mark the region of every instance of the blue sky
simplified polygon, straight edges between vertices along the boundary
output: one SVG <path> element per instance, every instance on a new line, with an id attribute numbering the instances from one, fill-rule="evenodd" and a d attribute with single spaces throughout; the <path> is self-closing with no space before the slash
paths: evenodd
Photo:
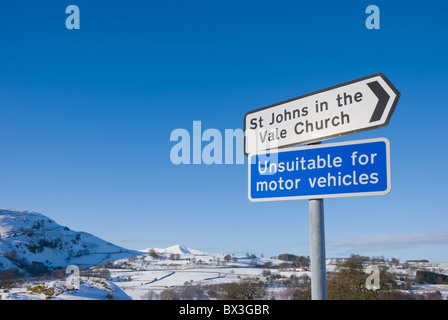
<path id="1" fill-rule="evenodd" d="M 418 5 L 404 1 L 220 1 L 57 1 L 18 1 L 0 3 L 0 32 L 2 47 L 0 51 L 0 144 L 2 152 L 0 163 L 0 207 L 37 211 L 72 229 L 87 231 L 126 248 L 167 247 L 177 243 L 208 252 L 275 255 L 286 252 L 309 256 L 309 221 L 307 200 L 253 203 L 247 198 L 247 165 L 173 165 L 170 160 L 171 132 L 179 127 L 192 131 L 193 121 L 201 121 L 203 130 L 213 127 L 220 130 L 242 128 L 244 115 L 247 111 L 382 71 L 402 94 L 388 127 L 328 141 L 333 142 L 385 137 L 391 142 L 392 190 L 387 196 L 325 199 L 325 220 L 328 257 L 346 256 L 351 253 L 398 258 L 402 260 L 424 258 L 435 261 L 448 261 L 448 216 L 445 201 L 447 189 L 447 97 L 448 87 L 446 3 L 430 0 Z M 65 8 L 73 3 L 80 8 L 80 30 L 67 30 Z M 372 3 L 380 8 L 380 30 L 367 30 L 365 8 Z"/>

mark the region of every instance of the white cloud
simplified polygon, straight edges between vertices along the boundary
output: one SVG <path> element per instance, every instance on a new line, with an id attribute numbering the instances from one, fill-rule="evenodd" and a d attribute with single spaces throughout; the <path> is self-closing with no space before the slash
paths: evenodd
<path id="1" fill-rule="evenodd" d="M 363 250 L 368 251 L 374 251 L 389 250 L 409 248 L 419 245 L 430 244 L 448 244 L 448 230 L 441 230 L 443 231 L 423 232 L 397 233 L 354 237 L 337 239 L 329 242 L 328 247 L 345 247 L 352 251 L 359 251 Z"/>

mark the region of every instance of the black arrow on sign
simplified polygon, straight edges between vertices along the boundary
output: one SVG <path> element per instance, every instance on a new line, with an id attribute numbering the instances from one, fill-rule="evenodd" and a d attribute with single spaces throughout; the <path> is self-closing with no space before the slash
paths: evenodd
<path id="1" fill-rule="evenodd" d="M 374 122 L 380 120 L 383 114 L 390 97 L 384 89 L 377 81 L 372 81 L 374 82 L 367 83 L 370 89 L 371 89 L 378 99 L 378 101 L 372 116 L 369 122 Z"/>

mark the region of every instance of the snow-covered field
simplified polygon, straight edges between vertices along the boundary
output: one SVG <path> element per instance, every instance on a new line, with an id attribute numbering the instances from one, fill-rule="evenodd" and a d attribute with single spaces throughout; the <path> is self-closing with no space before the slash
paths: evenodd
<path id="1" fill-rule="evenodd" d="M 310 273 L 309 269 L 293 268 L 284 254 L 282 259 L 257 257 L 253 255 L 235 256 L 220 254 L 210 254 L 179 245 L 175 245 L 167 248 L 150 248 L 138 251 L 122 248 L 88 233 L 75 231 L 59 224 L 42 214 L 30 211 L 0 209 L 0 299 L 20 300 L 25 299 L 61 299 L 65 300 L 94 299 L 173 299 L 177 298 L 204 299 L 216 299 L 224 284 L 255 277 L 260 279 L 266 284 L 269 298 L 282 299 L 291 299 L 291 291 L 308 283 Z M 425 284 L 411 285 L 408 280 L 414 278 L 418 269 L 435 272 L 445 278 L 448 273 L 448 263 L 414 262 L 397 263 L 379 262 L 397 277 L 407 291 L 418 294 L 425 293 L 434 293 L 433 297 L 447 299 L 448 295 L 448 285 L 440 284 Z M 331 274 L 335 269 L 339 259 L 327 259 L 327 272 Z M 80 273 L 63 274 L 68 266 Z M 71 282 L 65 278 L 76 281 L 76 287 L 71 289 Z M 299 265 L 303 265 L 303 256 Z"/>
<path id="2" fill-rule="evenodd" d="M 23 283 L 10 289 L 0 289 L 0 299 L 62 299 L 66 300 L 97 299 L 117 299 L 121 300 L 130 299 L 138 300 L 145 299 L 159 299 L 164 290 L 189 286 L 202 286 L 235 282 L 248 277 L 256 277 L 266 280 L 268 275 L 281 279 L 288 279 L 292 276 L 299 278 L 304 275 L 310 276 L 310 270 L 279 267 L 284 261 L 275 259 L 261 258 L 235 257 L 225 259 L 223 254 L 209 254 L 177 245 L 164 249 L 142 250 L 140 255 L 134 255 L 129 258 L 117 260 L 108 263 L 106 268 L 111 272 L 108 280 L 81 276 L 79 289 L 67 289 L 66 280 L 43 280 Z M 408 263 L 388 266 L 391 272 L 403 276 L 415 274 L 415 270 L 430 270 L 448 274 L 448 263 Z M 443 299 L 448 299 L 448 285 L 431 285 L 412 285 L 412 292 L 420 293 L 440 291 Z M 328 258 L 327 265 L 328 272 L 334 271 L 336 261 Z M 271 292 L 280 292 L 281 288 L 271 288 Z"/>
<path id="3" fill-rule="evenodd" d="M 39 281 L 28 282 L 22 286 L 15 287 L 8 290 L 4 290 L 0 289 L 0 296 L 2 300 L 46 300 L 44 299 L 58 300 L 133 300 L 122 289 L 112 282 L 101 279 L 83 279 L 78 289 L 68 289 L 66 281 L 61 280 Z"/>
<path id="4" fill-rule="evenodd" d="M 112 281 L 133 299 L 142 299 L 150 291 L 158 295 L 166 289 L 180 287 L 187 285 L 209 285 L 236 282 L 243 278 L 250 277 L 263 277 L 263 266 L 269 265 L 273 266 L 284 262 L 276 259 L 240 257 L 226 262 L 224 254 L 209 254 L 178 245 L 163 249 L 153 249 L 161 258 L 155 259 L 148 255 L 134 257 L 130 263 L 128 259 L 117 260 L 114 265 L 126 264 L 127 268 L 123 269 L 110 269 Z M 276 272 L 288 277 L 293 273 L 298 276 L 310 272 L 296 271 L 287 271 Z M 149 249 L 143 251 L 149 253 Z"/>

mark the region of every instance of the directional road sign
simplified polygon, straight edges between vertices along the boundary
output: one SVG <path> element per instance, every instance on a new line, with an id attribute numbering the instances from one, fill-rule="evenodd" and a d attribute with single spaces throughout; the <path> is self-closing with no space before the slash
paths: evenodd
<path id="1" fill-rule="evenodd" d="M 391 187 L 390 164 L 390 144 L 386 138 L 371 139 L 336 143 L 321 144 L 301 147 L 282 149 L 271 153 L 249 154 L 249 163 L 248 196 L 251 201 L 292 200 L 299 199 L 313 199 L 377 195 L 384 195 L 390 192 Z"/>
<path id="2" fill-rule="evenodd" d="M 372 75 L 278 103 L 246 113 L 244 122 L 245 140 L 245 154 L 257 153 L 261 151 L 306 144 L 332 138 L 387 126 L 401 94 L 381 72 Z"/>

